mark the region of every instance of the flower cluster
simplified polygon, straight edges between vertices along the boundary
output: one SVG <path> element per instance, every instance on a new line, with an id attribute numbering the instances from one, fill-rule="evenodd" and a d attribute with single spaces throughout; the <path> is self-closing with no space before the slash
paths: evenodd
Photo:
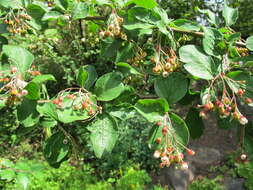
<path id="1" fill-rule="evenodd" d="M 239 121 L 240 124 L 244 125 L 248 123 L 248 121 L 246 117 L 239 111 L 237 104 L 237 98 L 239 98 L 245 102 L 247 104 L 251 104 L 252 102 L 251 98 L 245 97 L 245 89 L 240 88 L 236 90 L 231 88 L 232 94 L 231 96 L 229 92 L 226 88 L 224 81 L 228 80 L 231 81 L 232 79 L 229 78 L 222 75 L 216 79 L 221 79 L 223 83 L 223 90 L 222 95 L 220 95 L 220 97 L 218 92 L 215 93 L 218 94 L 218 99 L 216 96 L 214 100 L 212 102 L 211 97 L 210 91 L 211 87 L 214 91 L 214 89 L 218 91 L 218 87 L 214 88 L 213 88 L 212 84 L 209 89 L 209 93 L 207 93 L 206 99 L 206 103 L 203 105 L 198 105 L 198 109 L 199 107 L 201 109 L 200 114 L 201 117 L 205 118 L 208 111 L 215 111 L 219 114 L 220 118 L 226 118 L 230 117 L 232 119 Z M 234 81 L 233 79 L 233 83 L 238 83 L 238 85 L 244 81 Z M 219 80 L 216 81 L 219 82 Z"/>
<path id="2" fill-rule="evenodd" d="M 52 100 L 52 103 L 55 104 L 58 109 L 63 109 L 71 107 L 74 111 L 85 112 L 90 116 L 91 116 L 95 115 L 97 110 L 101 112 L 102 111 L 102 107 L 98 106 L 95 104 L 93 99 L 90 94 L 83 89 L 82 88 L 78 89 L 80 88 L 73 89 L 75 88 L 70 88 L 60 92 L 56 98 Z M 76 91 L 74 92 L 70 92 L 74 90 Z"/>
<path id="3" fill-rule="evenodd" d="M 143 62 L 144 59 L 147 55 L 148 54 L 144 51 L 140 49 L 141 50 L 137 51 L 136 56 L 132 58 L 127 60 L 127 62 L 128 62 L 133 65 L 136 66 L 140 65 L 138 64 L 142 62 Z"/>
<path id="4" fill-rule="evenodd" d="M 195 155 L 194 151 L 184 146 L 180 140 L 178 139 L 169 117 L 167 114 L 164 119 L 164 121 L 159 121 L 155 124 L 161 129 L 162 135 L 163 136 L 155 138 L 155 143 L 161 146 L 157 146 L 161 148 L 159 148 L 155 151 L 153 156 L 158 159 L 159 158 L 161 159 L 160 168 L 167 167 L 168 167 L 172 164 L 176 164 L 177 169 L 178 167 L 182 169 L 188 169 L 188 163 L 184 161 L 184 154 L 181 152 L 185 149 L 188 154 L 191 155 Z"/>
<path id="5" fill-rule="evenodd" d="M 3 21 L 4 23 L 8 25 L 7 28 L 7 29 L 10 33 L 17 34 L 23 34 L 27 33 L 27 30 L 31 27 L 28 25 L 28 21 L 30 21 L 32 19 L 31 16 L 30 16 L 24 12 L 25 13 L 17 13 L 9 12 L 11 13 L 7 14 Z"/>
<path id="6" fill-rule="evenodd" d="M 150 62 L 155 64 L 155 67 L 153 67 L 153 72 L 157 74 L 158 74 L 162 73 L 163 77 L 167 77 L 169 74 L 169 73 L 173 72 L 178 69 L 179 65 L 178 61 L 177 60 L 177 56 L 174 50 L 171 48 L 166 52 L 165 52 L 160 48 L 158 48 L 158 50 L 153 58 L 152 56 L 150 60 Z"/>
<path id="7" fill-rule="evenodd" d="M 246 48 L 240 47 L 238 47 L 236 48 L 238 53 L 242 56 L 245 57 L 243 56 L 248 56 L 249 54 L 249 50 Z"/>
<path id="8" fill-rule="evenodd" d="M 108 25 L 106 30 L 104 31 L 100 31 L 99 34 L 102 38 L 112 37 L 116 37 L 120 38 L 124 40 L 127 40 L 127 38 L 126 34 L 122 32 L 121 27 L 121 26 L 123 23 L 124 19 L 122 17 L 118 16 L 115 10 L 113 10 L 111 15 L 110 16 L 108 20 Z"/>
<path id="9" fill-rule="evenodd" d="M 15 67 L 12 67 L 8 70 L 0 71 L 0 81 L 1 85 L 0 92 L 0 100 L 6 101 L 6 104 L 9 105 L 20 102 L 28 93 L 28 92 L 25 88 L 28 83 L 23 79 L 17 67 L 13 66 Z M 36 76 L 41 74 L 39 71 L 35 70 L 35 66 L 31 66 L 33 67 L 27 71 L 31 76 Z"/>

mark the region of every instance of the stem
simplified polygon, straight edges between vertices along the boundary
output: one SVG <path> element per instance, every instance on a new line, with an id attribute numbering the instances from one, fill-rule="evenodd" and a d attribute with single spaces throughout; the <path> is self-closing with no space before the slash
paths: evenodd
<path id="1" fill-rule="evenodd" d="M 241 148 L 243 150 L 244 143 L 245 131 L 245 125 L 242 125 L 240 129 L 240 137 L 239 141 L 238 148 Z"/>

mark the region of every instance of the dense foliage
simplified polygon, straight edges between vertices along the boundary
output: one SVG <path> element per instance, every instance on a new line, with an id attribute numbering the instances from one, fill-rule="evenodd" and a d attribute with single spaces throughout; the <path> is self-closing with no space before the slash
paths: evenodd
<path id="1" fill-rule="evenodd" d="M 166 14 L 171 5 L 161 2 L 161 6 L 154 0 L 124 0 L 116 1 L 98 0 L 86 1 L 64 0 L 47 1 L 27 0 L 2 0 L 0 4 L 1 24 L 0 29 L 1 37 L 0 92 L 1 128 L 6 148 L 25 139 L 35 144 L 39 141 L 43 141 L 43 145 L 35 148 L 43 153 L 45 159 L 53 168 L 59 168 L 63 161 L 74 159 L 78 166 L 80 161 L 89 162 L 97 157 L 102 159 L 91 166 L 99 168 L 97 176 L 111 177 L 107 171 L 118 168 L 130 158 L 151 170 L 157 163 L 149 157 L 159 158 L 160 168 L 172 166 L 186 170 L 189 166 L 184 160 L 184 152 L 193 156 L 196 152 L 186 147 L 190 138 L 199 138 L 204 130 L 204 121 L 209 112 L 214 112 L 217 117 L 218 127 L 225 129 L 238 127 L 241 159 L 246 162 L 252 153 L 252 125 L 250 115 L 246 114 L 244 107 L 252 107 L 253 89 L 252 66 L 253 36 L 243 39 L 240 33 L 231 28 L 237 21 L 239 13 L 237 8 L 232 8 L 225 2 L 220 13 L 215 13 L 201 5 L 201 1 L 193 5 L 197 6 L 191 14 L 179 15 Z M 15 180 L 24 188 L 28 187 L 30 174 L 22 171 L 37 166 L 32 164 L 19 165 L 18 158 L 8 158 L 1 159 L 0 177 L 10 181 Z M 127 188 L 128 174 L 113 185 Z M 184 106 L 188 111 L 186 118 L 182 118 L 177 110 Z M 204 18 L 204 22 L 198 23 L 194 21 L 198 18 Z M 177 19 L 168 17 L 174 15 Z"/>

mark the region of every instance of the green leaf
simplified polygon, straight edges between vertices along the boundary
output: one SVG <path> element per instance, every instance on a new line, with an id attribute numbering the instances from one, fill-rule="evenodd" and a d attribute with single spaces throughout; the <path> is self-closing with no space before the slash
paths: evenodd
<path id="1" fill-rule="evenodd" d="M 143 23 L 137 22 L 138 23 L 134 23 L 123 25 L 123 26 L 126 30 L 130 30 L 143 29 L 151 29 L 155 26 L 147 23 Z"/>
<path id="2" fill-rule="evenodd" d="M 45 13 L 49 11 L 49 9 L 43 2 L 35 1 L 34 2 L 28 5 L 27 10 L 28 14 L 33 18 L 36 20 L 36 21 L 41 19 Z"/>
<path id="3" fill-rule="evenodd" d="M 221 41 L 223 38 L 223 37 L 222 33 L 217 30 L 218 29 L 207 27 L 203 27 L 204 34 L 203 43 L 203 48 L 205 52 L 206 53 L 210 55 L 217 56 L 217 58 L 220 54 L 217 50 L 217 43 Z"/>
<path id="4" fill-rule="evenodd" d="M 77 83 L 80 87 L 84 87 L 85 84 L 88 78 L 88 72 L 84 69 L 86 68 L 82 67 L 78 70 L 77 79 Z"/>
<path id="5" fill-rule="evenodd" d="M 170 25 L 175 27 L 181 30 L 185 30 L 190 31 L 188 30 L 194 31 L 198 31 L 200 30 L 200 26 L 196 23 L 192 21 L 185 19 L 178 19 L 174 21 L 170 24 Z"/>
<path id="6" fill-rule="evenodd" d="M 186 46 L 182 46 L 179 50 L 180 60 L 185 63 L 184 68 L 191 74 L 196 77 L 198 77 L 202 79 L 210 80 L 213 79 L 214 71 L 214 65 L 213 61 L 211 57 L 206 55 L 198 46 L 192 45 L 184 45 Z"/>
<path id="7" fill-rule="evenodd" d="M 184 120 L 177 115 L 173 113 L 171 113 L 170 116 L 172 123 L 172 125 L 175 131 L 177 140 L 183 145 L 186 146 L 188 144 L 189 140 L 189 135 L 190 137 L 189 133 L 188 128 Z M 184 147 L 181 147 L 181 150 L 184 150 Z"/>
<path id="8" fill-rule="evenodd" d="M 26 86 L 25 88 L 28 92 L 28 95 L 27 93 L 26 98 L 32 100 L 36 100 L 40 99 L 40 88 L 39 84 L 33 82 L 29 82 Z"/>
<path id="9" fill-rule="evenodd" d="M 39 104 L 38 104 L 36 108 L 39 113 L 44 116 L 49 117 L 53 119 L 58 120 L 57 110 L 56 106 L 53 103 L 49 102 L 45 102 L 47 103 Z"/>
<path id="10" fill-rule="evenodd" d="M 135 51 L 134 47 L 135 47 L 134 43 L 127 43 L 118 50 L 116 58 L 116 62 L 125 62 L 129 59 L 133 57 L 135 55 Z"/>
<path id="11" fill-rule="evenodd" d="M 189 83 L 185 76 L 182 74 L 177 72 L 173 72 L 166 78 L 159 78 L 155 80 L 155 90 L 157 95 L 162 98 L 165 98 L 169 104 L 171 104 L 175 103 L 184 97 L 187 92 L 188 88 L 188 83 Z"/>
<path id="12" fill-rule="evenodd" d="M 9 8 L 18 9 L 22 8 L 22 2 L 19 0 L 0 0 L 0 6 L 4 7 L 5 8 Z"/>
<path id="13" fill-rule="evenodd" d="M 20 123 L 24 125 L 26 127 L 31 127 L 38 123 L 39 121 L 39 114 L 36 109 L 37 103 L 37 101 L 32 100 L 24 99 L 21 104 L 17 107 L 17 117 Z"/>
<path id="14" fill-rule="evenodd" d="M 97 157 L 100 158 L 106 153 L 111 153 L 112 150 L 118 138 L 118 135 L 116 130 L 114 129 L 117 127 L 115 122 L 112 118 L 107 115 L 103 115 L 89 125 L 89 129 L 91 132 L 90 137 L 93 149 Z"/>
<path id="15" fill-rule="evenodd" d="M 186 117 L 185 122 L 187 124 L 190 134 L 191 138 L 195 139 L 200 138 L 203 133 L 205 127 L 202 119 L 199 115 L 199 111 L 196 108 L 192 107 L 191 107 L 188 112 Z"/>
<path id="16" fill-rule="evenodd" d="M 169 106 L 166 100 L 164 99 L 142 99 L 144 100 L 140 100 L 135 104 L 134 108 L 145 118 L 150 122 L 156 122 L 161 119 L 164 115 L 165 113 L 169 111 Z"/>
<path id="17" fill-rule="evenodd" d="M 89 7 L 86 3 L 82 2 L 77 2 L 74 7 L 72 12 L 72 16 L 74 20 L 81 19 L 82 19 L 88 16 L 89 12 Z"/>
<path id="18" fill-rule="evenodd" d="M 249 50 L 253 51 L 253 36 L 251 36 L 247 38 L 246 42 L 246 46 Z"/>
<path id="19" fill-rule="evenodd" d="M 32 82 L 35 83 L 39 84 L 43 83 L 47 81 L 56 81 L 56 80 L 53 75 L 49 74 L 44 74 L 46 75 L 39 75 L 34 78 L 33 78 Z"/>
<path id="20" fill-rule="evenodd" d="M 122 82 L 121 81 L 122 79 L 120 74 L 119 73 L 111 72 L 112 73 L 108 73 L 100 77 L 97 81 L 95 85 L 95 93 L 97 97 L 98 100 L 103 101 L 109 101 L 114 99 L 118 97 L 124 90 L 124 86 Z"/>
<path id="21" fill-rule="evenodd" d="M 59 12 L 57 11 L 51 11 L 46 13 L 45 13 L 42 18 L 42 21 L 47 21 L 56 20 L 63 15 Z"/>
<path id="22" fill-rule="evenodd" d="M 66 160 L 71 150 L 71 143 L 67 137 L 62 133 L 60 132 L 58 132 L 54 134 L 49 138 L 48 138 L 44 147 L 43 153 L 45 158 L 50 165 L 51 166 L 57 168 L 59 167 L 62 162 Z"/>
<path id="23" fill-rule="evenodd" d="M 25 173 L 18 173 L 17 175 L 16 182 L 17 180 L 17 184 L 18 184 L 26 190 L 28 187 L 29 181 L 30 183 L 28 175 Z"/>
<path id="24" fill-rule="evenodd" d="M 96 81 L 98 76 L 96 70 L 94 66 L 90 65 L 85 65 L 84 68 L 88 73 L 88 77 L 85 83 L 85 88 L 88 90 L 91 88 Z"/>
<path id="25" fill-rule="evenodd" d="M 234 80 L 232 80 L 226 79 L 227 84 L 229 85 L 230 89 L 234 91 L 234 93 L 237 93 L 239 88 L 245 89 L 246 90 L 244 95 L 243 97 L 245 98 L 249 98 L 253 100 L 253 78 L 249 73 L 242 71 L 234 71 L 230 72 L 226 75 L 230 78 Z M 245 83 L 238 83 L 238 81 L 245 81 Z M 253 104 L 248 104 L 249 106 L 253 106 Z"/>
<path id="26" fill-rule="evenodd" d="M 0 178 L 3 180 L 11 181 L 12 180 L 16 177 L 16 175 L 14 171 L 15 170 L 9 169 L 1 169 L 0 172 Z"/>
<path id="27" fill-rule="evenodd" d="M 127 75 L 128 74 L 139 75 L 143 75 L 140 73 L 133 67 L 127 63 L 121 62 L 114 64 L 117 66 L 118 70 L 120 70 L 123 74 Z"/>
<path id="28" fill-rule="evenodd" d="M 201 13 L 205 14 L 209 17 L 208 18 L 207 20 L 212 24 L 216 26 L 218 26 L 220 22 L 218 17 L 211 11 L 207 9 L 204 9 L 202 10 L 198 8 L 197 10 Z"/>
<path id="29" fill-rule="evenodd" d="M 31 66 L 34 59 L 34 56 L 27 50 L 21 47 L 12 45 L 4 45 L 3 48 L 3 53 L 7 55 L 13 64 L 18 68 L 18 72 L 23 76 L 25 76 L 26 72 L 28 71 Z"/>
<path id="30" fill-rule="evenodd" d="M 51 128 L 55 127 L 58 123 L 57 121 L 51 118 L 48 118 L 47 117 L 43 118 L 40 122 L 40 125 L 45 128 Z"/>
<path id="31" fill-rule="evenodd" d="M 226 0 L 224 3 L 223 11 L 222 12 L 222 16 L 224 17 L 226 24 L 226 26 L 230 26 L 236 23 L 236 22 L 238 18 L 238 9 L 233 9 L 235 8 L 228 7 L 227 2 Z"/>
<path id="32" fill-rule="evenodd" d="M 131 0 L 129 1 L 124 5 L 127 6 L 130 4 L 134 3 L 139 6 L 142 7 L 149 9 L 151 9 L 157 6 L 157 4 L 155 0 Z"/>
<path id="33" fill-rule="evenodd" d="M 0 99 L 0 110 L 6 106 L 6 100 L 4 100 Z"/>

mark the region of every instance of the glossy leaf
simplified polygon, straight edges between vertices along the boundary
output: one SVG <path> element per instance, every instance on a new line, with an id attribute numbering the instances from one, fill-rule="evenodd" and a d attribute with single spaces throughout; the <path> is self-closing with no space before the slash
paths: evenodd
<path id="1" fill-rule="evenodd" d="M 160 78 L 156 79 L 155 84 L 155 90 L 157 95 L 162 98 L 166 99 L 169 104 L 171 104 L 175 103 L 184 97 L 187 92 L 188 88 L 188 81 L 183 74 L 177 72 L 173 72 L 166 78 Z"/>

